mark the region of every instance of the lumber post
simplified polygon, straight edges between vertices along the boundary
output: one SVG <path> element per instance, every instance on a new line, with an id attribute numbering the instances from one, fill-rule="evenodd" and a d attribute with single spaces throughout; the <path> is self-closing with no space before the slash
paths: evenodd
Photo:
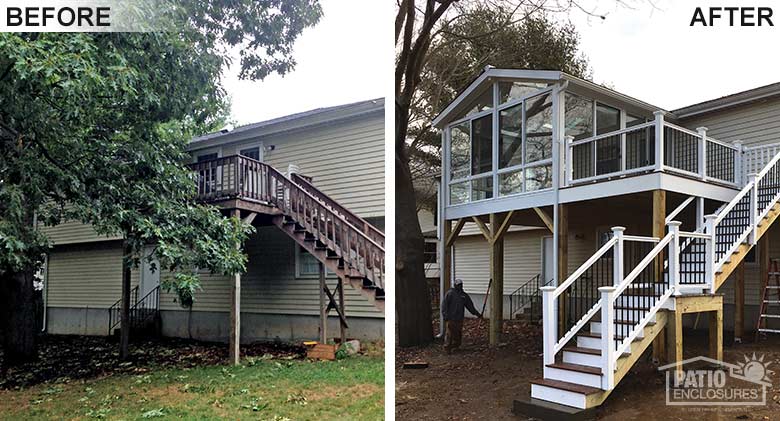
<path id="1" fill-rule="evenodd" d="M 129 356 L 130 319 L 131 271 L 130 261 L 132 249 L 126 240 L 124 246 L 122 264 L 122 283 L 120 315 L 121 324 L 120 322 L 120 360 L 126 360 Z"/>
<path id="2" fill-rule="evenodd" d="M 760 282 L 764 283 L 768 280 L 769 268 L 770 264 L 769 253 L 770 244 L 769 243 L 769 237 L 770 233 L 768 230 L 759 240 L 758 248 L 760 273 Z"/>
<path id="3" fill-rule="evenodd" d="M 558 211 L 558 226 L 557 269 L 558 278 L 555 285 L 561 285 L 568 277 L 568 248 L 569 226 L 569 205 L 563 204 L 559 204 Z M 566 306 L 569 295 L 568 291 L 564 291 L 558 300 L 558 332 L 565 332 L 566 318 Z"/>
<path id="4" fill-rule="evenodd" d="M 338 289 L 339 309 L 341 314 L 346 317 L 345 309 L 344 292 L 344 286 L 342 278 L 339 277 L 337 287 L 338 285 Z M 343 322 L 342 323 L 340 319 L 339 327 L 340 325 L 340 339 L 342 345 L 346 342 L 346 328 Z"/>
<path id="5" fill-rule="evenodd" d="M 665 332 L 666 339 L 669 344 L 666 350 L 667 354 L 666 359 L 669 364 L 673 363 L 678 364 L 683 360 L 683 347 L 682 324 L 682 318 L 683 312 L 681 311 L 672 311 L 668 312 L 668 318 L 669 318 Z M 683 369 L 679 365 L 675 367 L 675 375 Z M 659 336 L 664 335 L 664 332 L 660 332 Z"/>
<path id="6" fill-rule="evenodd" d="M 717 310 L 709 312 L 709 357 L 722 362 L 723 356 L 723 312 L 722 307 Z"/>
<path id="7" fill-rule="evenodd" d="M 241 289 L 241 273 L 236 273 L 233 277 L 233 284 L 231 290 L 230 330 L 229 347 L 229 355 L 230 363 L 234 365 L 238 365 L 240 361 L 240 311 Z M 240 219 L 240 211 L 236 209 L 232 211 L 232 216 Z"/>
<path id="8" fill-rule="evenodd" d="M 652 196 L 652 237 L 663 238 L 665 234 L 666 204 L 666 191 L 658 189 L 653 191 Z M 665 344 L 664 335 L 660 334 L 653 340 L 653 357 L 655 361 L 661 361 L 665 353 Z M 662 282 L 664 257 L 663 253 L 659 253 L 654 263 L 654 275 L 656 284 Z"/>
<path id="9" fill-rule="evenodd" d="M 500 343 L 503 326 L 503 258 L 504 244 L 502 235 L 498 235 L 500 228 L 499 215 L 494 213 L 489 216 L 490 224 L 490 235 L 489 239 L 490 253 L 490 275 L 493 282 L 491 292 L 490 290 L 491 304 L 490 325 L 489 340 L 490 346 L 496 346 Z"/>
<path id="10" fill-rule="evenodd" d="M 734 300 L 735 304 L 734 323 L 734 343 L 741 343 L 744 329 L 744 303 L 745 305 L 744 297 L 745 289 L 744 291 L 745 283 L 745 266 L 744 261 L 741 261 L 736 270 L 736 275 L 734 289 Z"/>
<path id="11" fill-rule="evenodd" d="M 325 270 L 323 262 L 319 262 L 318 266 L 319 270 L 319 295 L 320 317 L 320 343 L 325 344 L 327 343 L 327 321 L 328 313 L 327 309 L 325 287 L 326 287 L 325 280 Z"/>

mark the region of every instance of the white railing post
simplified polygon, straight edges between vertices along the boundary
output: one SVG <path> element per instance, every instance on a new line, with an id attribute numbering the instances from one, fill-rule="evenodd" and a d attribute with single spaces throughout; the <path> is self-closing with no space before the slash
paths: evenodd
<path id="1" fill-rule="evenodd" d="M 748 184 L 752 184 L 749 194 L 750 194 L 750 228 L 749 241 L 751 245 L 755 245 L 757 241 L 756 230 L 757 226 L 758 206 L 758 202 L 757 173 L 752 173 L 748 175 Z"/>
<path id="2" fill-rule="evenodd" d="M 743 146 L 741 140 L 736 140 L 733 145 L 737 148 L 735 159 L 735 167 L 734 181 L 737 186 L 743 186 L 744 181 L 742 176 L 743 166 Z"/>
<path id="3" fill-rule="evenodd" d="M 571 144 L 574 138 L 573 136 L 564 136 L 564 143 L 565 144 L 564 151 L 564 162 L 565 184 L 566 186 L 570 185 L 572 180 L 573 174 L 573 162 L 572 158 L 573 154 Z"/>
<path id="4" fill-rule="evenodd" d="M 703 232 L 702 228 L 703 228 L 705 222 L 704 219 L 705 215 L 704 214 L 705 210 L 704 201 L 704 197 L 696 197 L 696 231 Z"/>
<path id="5" fill-rule="evenodd" d="M 715 220 L 717 219 L 717 215 L 705 215 L 705 232 L 707 236 L 705 244 L 705 280 L 709 285 L 713 294 L 715 291 L 715 284 L 714 280 L 715 272 L 715 266 L 716 262 L 715 257 L 716 229 Z"/>
<path id="6" fill-rule="evenodd" d="M 544 286 L 540 288 L 542 295 L 543 325 L 543 359 L 545 365 L 554 363 L 555 359 L 555 346 L 557 339 L 557 312 L 555 308 L 555 298 L 554 293 L 556 286 Z"/>
<path id="7" fill-rule="evenodd" d="M 655 120 L 655 165 L 656 171 L 662 171 L 664 164 L 663 160 L 664 154 L 664 117 L 667 112 L 659 110 L 654 112 Z"/>
<path id="8" fill-rule="evenodd" d="M 614 299 L 615 287 L 600 287 L 599 290 L 601 294 L 601 336 L 602 382 L 602 389 L 606 390 L 610 390 L 614 388 L 614 374 L 616 345 L 614 338 L 615 331 L 614 324 L 615 315 L 614 312 Z"/>
<path id="9" fill-rule="evenodd" d="M 616 288 L 622 283 L 624 275 L 624 235 L 625 227 L 620 226 L 616 226 L 612 228 L 614 238 L 617 240 L 613 248 L 613 277 L 614 281 L 613 284 Z"/>
<path id="10" fill-rule="evenodd" d="M 669 232 L 672 236 L 671 241 L 669 244 L 668 267 L 669 270 L 670 284 L 673 289 L 675 295 L 680 295 L 680 278 L 679 255 L 679 229 L 682 222 L 676 221 L 672 221 L 667 224 Z"/>
<path id="11" fill-rule="evenodd" d="M 706 135 L 707 129 L 706 127 L 698 127 L 697 131 L 701 139 L 699 146 L 699 154 L 698 159 L 699 169 L 699 173 L 703 181 L 707 178 L 707 161 L 706 157 L 707 151 L 707 139 Z"/>

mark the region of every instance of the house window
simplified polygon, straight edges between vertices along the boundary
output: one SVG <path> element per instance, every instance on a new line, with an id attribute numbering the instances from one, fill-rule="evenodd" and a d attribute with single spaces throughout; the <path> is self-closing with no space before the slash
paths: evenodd
<path id="1" fill-rule="evenodd" d="M 525 103 L 525 134 L 526 138 L 525 151 L 525 163 L 533 162 L 551 158 L 552 150 L 552 132 L 553 128 L 552 119 L 552 102 L 550 93 L 546 93 L 541 95 L 534 97 Z"/>
<path id="2" fill-rule="evenodd" d="M 499 94 L 499 103 L 502 104 L 511 101 L 523 98 L 548 86 L 548 85 L 544 83 L 522 82 L 498 82 Z"/>
<path id="3" fill-rule="evenodd" d="M 621 165 L 621 135 L 602 138 L 596 141 L 596 174 L 599 175 L 620 171 Z M 596 134 L 600 135 L 620 130 L 620 110 L 603 104 L 597 104 L 596 109 Z"/>
<path id="4" fill-rule="evenodd" d="M 260 149 L 259 145 L 254 147 L 247 148 L 245 149 L 241 149 L 239 153 L 242 156 L 253 159 L 259 161 L 260 161 Z"/>
<path id="5" fill-rule="evenodd" d="M 476 175 L 492 171 L 492 116 L 490 114 L 472 121 L 472 139 L 471 162 L 471 175 Z"/>
<path id="6" fill-rule="evenodd" d="M 565 95 L 565 135 L 573 137 L 574 141 L 588 138 L 593 136 L 593 101 L 568 92 Z"/>
<path id="7" fill-rule="evenodd" d="M 503 168 L 510 167 L 522 164 L 522 103 L 518 105 L 502 110 L 499 117 L 499 168 Z"/>
<path id="8" fill-rule="evenodd" d="M 437 263 L 437 257 L 438 259 L 437 250 L 437 242 L 433 241 L 426 241 L 425 244 L 424 254 L 425 260 L 425 264 L 433 264 Z"/>
<path id="9" fill-rule="evenodd" d="M 309 253 L 301 246 L 296 244 L 296 277 L 319 277 L 319 265 L 320 263 L 318 259 Z M 331 273 L 327 269 L 325 273 Z"/>
<path id="10" fill-rule="evenodd" d="M 206 154 L 198 155 L 197 158 L 197 162 L 199 163 L 207 161 L 214 160 L 218 158 L 218 153 L 208 153 Z"/>

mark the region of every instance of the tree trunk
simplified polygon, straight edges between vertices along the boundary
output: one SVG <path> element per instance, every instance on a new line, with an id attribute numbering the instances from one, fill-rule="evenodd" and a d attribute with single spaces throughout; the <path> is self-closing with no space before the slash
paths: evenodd
<path id="1" fill-rule="evenodd" d="M 399 345 L 403 347 L 429 344 L 433 338 L 430 297 L 424 270 L 424 240 L 417 216 L 417 210 L 414 191 L 408 162 L 396 152 L 396 226 L 400 227 L 396 230 L 396 310 L 399 335 Z"/>
<path id="2" fill-rule="evenodd" d="M 36 338 L 37 332 L 33 281 L 35 276 L 31 270 L 26 272 L 7 273 L 0 278 L 0 315 L 0 327 L 3 331 L 2 340 L 5 365 L 10 366 L 37 359 L 36 346 Z"/>
<path id="3" fill-rule="evenodd" d="M 122 286 L 120 316 L 121 323 L 120 336 L 120 347 L 119 354 L 121 360 L 126 360 L 129 356 L 130 319 L 131 293 L 131 268 L 130 261 L 131 251 L 129 245 L 125 244 L 124 251 L 122 274 Z"/>

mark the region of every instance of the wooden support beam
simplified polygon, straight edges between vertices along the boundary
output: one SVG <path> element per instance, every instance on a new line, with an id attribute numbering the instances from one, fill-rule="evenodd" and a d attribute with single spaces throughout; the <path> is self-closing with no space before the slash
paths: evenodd
<path id="1" fill-rule="evenodd" d="M 683 347 L 682 324 L 683 311 L 671 311 L 667 313 L 668 317 L 668 321 L 666 327 L 666 341 L 668 342 L 666 363 L 680 363 L 683 359 Z M 675 371 L 682 372 L 682 367 L 680 366 L 676 366 Z M 659 336 L 664 334 L 662 331 Z"/>
<path id="2" fill-rule="evenodd" d="M 230 363 L 234 365 L 238 365 L 240 361 L 240 311 L 241 289 L 241 273 L 236 273 L 233 277 L 233 284 L 231 290 L 230 329 L 229 348 L 230 346 L 229 353 Z M 232 216 L 240 219 L 240 210 L 232 210 Z"/>
<path id="3" fill-rule="evenodd" d="M 736 271 L 734 290 L 735 313 L 734 314 L 734 340 L 737 344 L 742 342 L 744 324 L 744 306 L 745 302 L 744 297 L 745 289 L 745 268 L 744 261 L 741 261 Z"/>
<path id="4" fill-rule="evenodd" d="M 439 223 L 443 223 L 442 242 L 440 246 L 442 248 L 441 253 L 440 269 L 443 281 L 441 288 L 443 289 L 442 294 L 450 289 L 452 280 L 452 244 L 450 238 L 454 244 L 454 240 L 457 236 L 452 236 L 452 223 L 448 220 L 444 220 Z M 462 219 L 458 221 L 458 225 L 462 225 Z"/>
<path id="5" fill-rule="evenodd" d="M 722 307 L 715 311 L 709 311 L 709 357 L 722 362 L 723 357 L 723 312 Z"/>
<path id="6" fill-rule="evenodd" d="M 492 241 L 496 241 L 496 239 L 501 239 L 511 226 L 512 224 L 512 219 L 514 215 L 515 210 L 511 210 L 513 211 L 508 212 L 503 221 L 498 229 L 497 233 L 493 235 Z"/>
<path id="7" fill-rule="evenodd" d="M 500 342 L 503 329 L 503 262 L 504 243 L 503 237 L 497 235 L 499 230 L 498 218 L 498 214 L 490 214 L 490 221 L 489 243 L 490 247 L 490 276 L 492 280 L 492 287 L 490 292 L 491 306 L 489 333 L 489 338 L 490 346 L 497 346 Z M 490 240 L 496 238 L 495 242 Z"/>
<path id="8" fill-rule="evenodd" d="M 320 338 L 319 342 L 323 344 L 327 344 L 327 320 L 328 314 L 326 300 L 325 268 L 323 263 L 320 261 L 318 265 L 319 269 L 319 289 L 320 319 Z"/>
<path id="9" fill-rule="evenodd" d="M 256 212 L 252 212 L 241 220 L 245 223 L 251 225 L 255 218 L 256 218 L 257 214 Z"/>
<path id="10" fill-rule="evenodd" d="M 559 204 L 558 213 L 558 227 L 557 266 L 558 279 L 556 281 L 558 286 L 568 278 L 568 248 L 569 226 L 569 205 L 563 204 Z M 558 321 L 558 326 L 559 332 L 565 332 L 566 303 L 569 295 L 568 290 L 561 295 L 558 301 L 558 310 L 559 314 Z"/>
<path id="11" fill-rule="evenodd" d="M 445 245 L 447 248 L 451 247 L 454 243 L 465 224 L 467 220 L 466 218 L 462 218 L 457 220 L 455 228 L 451 230 L 451 221 L 444 221 L 445 224 L 444 229 L 445 227 L 444 237 L 446 240 Z"/>
<path id="12" fill-rule="evenodd" d="M 769 269 L 770 263 L 769 255 L 770 245 L 769 239 L 770 235 L 767 233 L 760 238 L 758 244 L 758 249 L 760 273 L 760 281 L 762 284 L 765 283 L 768 278 Z"/>
<path id="13" fill-rule="evenodd" d="M 652 237 L 661 238 L 665 237 L 666 201 L 666 191 L 660 189 L 652 191 Z M 653 359 L 660 362 L 665 354 L 665 346 L 664 335 L 660 334 L 653 343 Z M 663 253 L 659 253 L 654 262 L 655 271 L 654 269 L 656 283 L 661 283 L 663 274 L 663 266 L 664 258 Z"/>
<path id="14" fill-rule="evenodd" d="M 490 227 L 489 229 L 484 222 L 476 216 L 473 216 L 472 219 L 475 222 L 485 238 L 489 242 L 491 242 L 493 237 Z M 490 217 L 491 223 L 491 227 L 493 224 L 493 218 L 495 214 L 491 214 Z"/>
<path id="15" fill-rule="evenodd" d="M 337 286 L 338 290 L 339 306 L 339 316 L 343 319 L 341 324 L 340 322 L 340 343 L 343 344 L 346 342 L 346 331 L 347 327 L 346 322 L 345 308 L 344 291 L 344 285 L 343 280 L 339 277 Z"/>
<path id="16" fill-rule="evenodd" d="M 537 207 L 533 207 L 534 210 L 548 229 L 549 229 L 550 232 L 554 232 L 554 224 L 552 218 L 548 215 L 541 209 Z"/>

